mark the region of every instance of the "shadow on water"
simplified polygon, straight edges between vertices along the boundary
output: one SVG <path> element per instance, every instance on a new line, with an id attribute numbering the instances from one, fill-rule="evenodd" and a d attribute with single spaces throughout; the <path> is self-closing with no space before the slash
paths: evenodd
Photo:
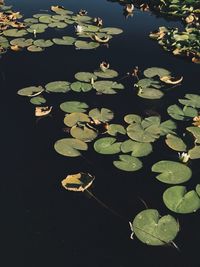
<path id="1" fill-rule="evenodd" d="M 67 0 L 61 2 L 52 0 L 40 1 L 10 0 L 17 10 L 21 10 L 27 17 L 41 10 L 46 10 L 52 5 L 61 4 L 72 10 L 86 9 L 91 16 L 99 16 L 103 18 L 106 25 L 122 28 L 125 32 L 112 40 L 109 48 L 102 47 L 94 51 L 77 51 L 72 47 L 54 47 L 47 49 L 44 53 L 34 54 L 26 52 L 15 53 L 9 52 L 1 59 L 0 69 L 1 99 L 3 125 L 2 130 L 2 154 L 7 163 L 3 165 L 2 179 L 5 183 L 1 189 L 1 195 L 6 198 L 5 219 L 12 240 L 6 240 L 9 248 L 11 244 L 15 247 L 14 260 L 22 263 L 18 266 L 38 267 L 42 266 L 75 267 L 117 267 L 148 266 L 152 267 L 177 266 L 194 267 L 198 266 L 199 240 L 199 218 L 198 214 L 183 216 L 173 215 L 181 221 L 181 232 L 177 237 L 176 242 L 180 248 L 181 253 L 170 247 L 148 247 L 136 240 L 131 240 L 128 222 L 140 211 L 145 208 L 139 198 L 143 199 L 147 204 L 149 208 L 156 208 L 163 214 L 169 213 L 162 202 L 162 193 L 167 187 L 157 182 L 150 172 L 150 168 L 154 162 L 166 156 L 165 150 L 161 151 L 159 144 L 156 144 L 154 158 L 149 157 L 144 161 L 145 167 L 142 171 L 129 174 L 112 168 L 112 157 L 105 157 L 95 154 L 91 148 L 84 158 L 67 159 L 58 155 L 53 149 L 53 145 L 56 140 L 65 136 L 62 122 L 63 116 L 56 108 L 51 116 L 36 122 L 32 107 L 26 100 L 16 95 L 16 91 L 20 88 L 32 85 L 44 85 L 48 82 L 58 80 L 72 80 L 74 74 L 79 71 L 93 71 L 104 60 L 108 61 L 112 67 L 124 75 L 136 65 L 142 69 L 153 66 L 168 68 L 178 76 L 183 75 L 185 79 L 183 86 L 178 88 L 162 101 L 147 101 L 139 99 L 133 94 L 133 81 L 126 81 L 129 87 L 125 93 L 113 96 L 97 96 L 93 92 L 80 96 L 69 94 L 51 100 L 56 105 L 69 99 L 79 99 L 88 103 L 90 107 L 106 107 L 112 109 L 115 114 L 115 123 L 122 119 L 124 114 L 132 112 L 145 114 L 144 110 L 152 109 L 165 116 L 165 107 L 187 92 L 197 92 L 199 83 L 199 67 L 165 52 L 154 42 L 148 38 L 148 33 L 162 25 L 182 27 L 179 22 L 169 22 L 162 18 L 157 18 L 151 13 L 135 12 L 134 16 L 126 20 L 123 15 L 122 7 L 116 3 L 99 0 L 94 1 L 88 0 L 77 1 Z M 75 173 L 80 171 L 89 172 L 97 176 L 91 191 L 98 197 L 119 213 L 127 218 L 127 222 L 115 217 L 87 196 L 83 194 L 67 192 L 61 188 L 60 182 L 68 173 Z"/>

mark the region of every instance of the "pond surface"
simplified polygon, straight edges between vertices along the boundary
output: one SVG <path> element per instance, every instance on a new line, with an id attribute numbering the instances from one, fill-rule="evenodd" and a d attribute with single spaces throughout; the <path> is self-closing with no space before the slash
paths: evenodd
<path id="1" fill-rule="evenodd" d="M 182 28 L 181 23 L 176 21 L 168 21 L 149 12 L 141 12 L 137 9 L 132 18 L 125 19 L 122 8 L 119 4 L 102 0 L 83 0 L 79 1 L 67 0 L 59 1 L 45 0 L 41 1 L 10 0 L 5 4 L 12 4 L 14 9 L 23 13 L 26 18 L 42 10 L 47 10 L 52 5 L 61 4 L 70 10 L 77 11 L 82 8 L 87 10 L 90 16 L 103 18 L 105 25 L 122 28 L 124 32 L 111 40 L 109 48 L 101 47 L 93 51 L 78 51 L 71 47 L 52 47 L 41 53 L 32 54 L 25 51 L 18 53 L 9 52 L 2 57 L 0 67 L 1 72 L 0 79 L 2 95 L 1 99 L 3 124 L 2 131 L 3 155 L 7 163 L 3 165 L 3 171 L 2 178 L 5 182 L 1 194 L 7 198 L 5 211 L 6 224 L 10 226 L 9 231 L 11 239 L 8 243 L 9 248 L 11 243 L 15 248 L 14 258 L 16 266 L 38 267 L 42 266 L 75 267 L 116 267 L 149 266 L 153 267 L 168 266 L 172 267 L 179 266 L 194 267 L 199 265 L 199 214 L 183 215 L 171 214 L 180 220 L 181 230 L 175 242 L 180 247 L 180 252 L 170 246 L 158 247 L 149 247 L 136 240 L 129 239 L 131 232 L 128 223 L 138 213 L 145 208 L 140 198 L 144 200 L 149 208 L 158 209 L 162 215 L 170 213 L 162 202 L 162 194 L 166 187 L 155 179 L 150 170 L 151 165 L 166 156 L 166 152 L 156 143 L 154 156 L 146 158 L 144 162 L 145 168 L 140 171 L 132 173 L 121 172 L 112 166 L 112 157 L 104 157 L 95 153 L 91 150 L 82 158 L 69 159 L 61 156 L 54 151 L 53 146 L 54 142 L 66 135 L 63 131 L 63 115 L 55 109 L 51 116 L 40 120 L 35 120 L 33 108 L 28 102 L 16 95 L 18 89 L 32 85 L 43 85 L 49 82 L 59 80 L 71 80 L 77 71 L 94 71 L 104 59 L 108 61 L 112 68 L 124 75 L 134 67 L 138 66 L 142 69 L 153 66 L 162 67 L 170 70 L 178 76 L 184 76 L 183 86 L 177 87 L 169 95 L 158 101 L 147 101 L 136 97 L 133 93 L 133 83 L 127 91 L 113 96 L 99 96 L 92 93 L 80 95 L 71 93 L 64 96 L 54 96 L 49 99 L 54 106 L 68 100 L 78 100 L 88 103 L 90 107 L 105 107 L 114 111 L 116 123 L 121 121 L 124 115 L 129 113 L 148 114 L 152 109 L 165 117 L 165 108 L 174 103 L 178 97 L 183 97 L 186 92 L 198 93 L 200 80 L 199 71 L 199 66 L 165 52 L 159 47 L 157 43 L 148 38 L 149 32 L 154 30 L 163 25 Z M 89 172 L 96 176 L 92 191 L 95 195 L 125 218 L 124 220 L 115 216 L 86 195 L 67 192 L 61 186 L 61 180 L 68 174 L 80 171 Z M 199 180 L 198 160 L 192 163 L 194 170 L 194 180 L 188 187 L 193 187 Z M 57 36 L 62 35 L 62 30 L 57 32 Z M 174 159 L 174 154 L 168 157 Z"/>

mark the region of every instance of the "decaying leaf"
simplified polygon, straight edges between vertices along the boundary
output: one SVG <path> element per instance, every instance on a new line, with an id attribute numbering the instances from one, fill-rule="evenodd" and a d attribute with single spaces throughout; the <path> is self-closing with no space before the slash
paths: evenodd
<path id="1" fill-rule="evenodd" d="M 160 80 L 165 83 L 167 84 L 171 84 L 175 85 L 180 83 L 183 79 L 183 75 L 182 77 L 177 79 L 177 78 L 172 77 L 168 76 L 162 76 L 164 77 L 160 77 Z"/>
<path id="2" fill-rule="evenodd" d="M 51 111 L 52 110 L 52 106 L 48 107 L 48 106 L 44 107 L 36 107 L 35 110 L 35 115 L 36 117 L 40 117 L 48 115 Z"/>

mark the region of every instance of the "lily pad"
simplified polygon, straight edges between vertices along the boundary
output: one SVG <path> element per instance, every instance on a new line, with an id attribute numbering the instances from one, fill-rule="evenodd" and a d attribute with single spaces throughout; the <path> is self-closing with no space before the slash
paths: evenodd
<path id="1" fill-rule="evenodd" d="M 96 42 L 79 41 L 76 41 L 75 44 L 76 48 L 79 49 L 87 49 L 85 50 L 93 49 L 97 49 L 95 48 L 99 47 L 100 44 Z"/>
<path id="2" fill-rule="evenodd" d="M 70 83 L 66 81 L 53 81 L 55 82 L 51 82 L 47 84 L 46 83 L 45 89 L 46 87 L 46 91 L 54 93 L 65 93 L 69 91 L 70 91 Z"/>
<path id="3" fill-rule="evenodd" d="M 80 81 L 83 82 L 91 82 L 91 80 L 95 80 L 97 79 L 96 75 L 92 74 L 94 73 L 86 72 L 79 72 L 75 74 L 75 78 Z"/>
<path id="4" fill-rule="evenodd" d="M 70 175 L 66 175 L 68 176 L 64 179 L 63 179 L 61 183 L 64 188 L 68 190 L 73 191 L 83 192 L 89 188 L 93 182 L 95 178 L 95 177 L 87 173 L 81 173 L 83 172 L 75 174 Z"/>
<path id="5" fill-rule="evenodd" d="M 114 115 L 112 111 L 108 109 L 104 108 L 100 109 L 97 108 L 90 110 L 89 115 L 93 120 L 95 122 L 104 122 L 104 123 L 109 121 L 113 119 Z"/>
<path id="6" fill-rule="evenodd" d="M 72 127 L 70 131 L 70 133 L 72 136 L 72 137 L 76 138 L 85 142 L 90 142 L 96 138 L 98 134 L 96 130 L 90 128 L 84 125 L 83 127 L 75 126 Z"/>
<path id="7" fill-rule="evenodd" d="M 68 127 L 72 127 L 78 124 L 79 123 L 86 122 L 84 123 L 89 123 L 90 121 L 90 119 L 88 115 L 84 113 L 78 112 L 74 112 L 70 114 L 67 114 L 64 119 L 64 124 L 68 126 Z"/>
<path id="8" fill-rule="evenodd" d="M 165 94 L 161 91 L 157 89 L 152 88 L 148 88 L 142 89 L 140 88 L 137 94 L 140 97 L 148 99 L 159 99 L 163 97 L 164 95 Z"/>
<path id="9" fill-rule="evenodd" d="M 81 152 L 79 151 L 86 151 L 88 148 L 87 144 L 84 142 L 80 140 L 73 138 L 65 138 L 57 141 L 56 142 L 54 145 L 55 150 L 60 154 L 64 156 L 71 157 L 76 157 L 81 155 Z"/>
<path id="10" fill-rule="evenodd" d="M 192 118 L 198 115 L 198 114 L 197 110 L 191 107 L 189 107 L 185 106 L 182 110 L 178 105 L 174 104 L 176 105 L 172 105 L 168 107 L 167 111 L 169 115 L 173 118 L 177 120 L 187 120 Z"/>
<path id="11" fill-rule="evenodd" d="M 175 218 L 170 215 L 166 215 L 162 217 L 159 214 L 157 210 L 153 209 L 147 209 L 137 214 L 137 215 L 134 219 L 132 225 L 132 229 L 135 234 L 139 240 L 148 245 L 156 246 L 160 246 L 168 244 L 172 242 L 175 238 L 180 229 L 179 228 L 179 224 L 176 220 Z"/>
<path id="12" fill-rule="evenodd" d="M 187 147 L 185 143 L 184 143 L 182 139 L 174 135 L 170 134 L 168 134 L 165 141 L 168 146 L 173 149 L 173 150 L 183 152 L 181 151 L 186 151 L 186 147 Z"/>
<path id="13" fill-rule="evenodd" d="M 98 70 L 100 71 L 95 71 L 94 74 L 99 77 L 107 79 L 112 78 L 114 78 L 118 76 L 118 72 L 114 70 L 108 69 L 104 71 Z"/>
<path id="14" fill-rule="evenodd" d="M 195 142 L 199 144 L 200 144 L 200 128 L 198 127 L 187 127 L 186 130 L 193 134 L 193 135 L 195 138 Z"/>
<path id="15" fill-rule="evenodd" d="M 142 119 L 139 115 L 133 114 L 129 114 L 124 117 L 124 121 L 129 124 L 135 123 L 139 123 L 143 120 Z"/>
<path id="16" fill-rule="evenodd" d="M 64 36 L 61 38 L 53 38 L 52 40 L 55 44 L 60 45 L 73 45 L 75 43 L 76 39 L 76 38 L 69 36 Z"/>
<path id="17" fill-rule="evenodd" d="M 11 40 L 10 44 L 14 46 L 16 45 L 22 48 L 27 47 L 31 45 L 32 45 L 33 41 L 33 39 L 18 38 Z"/>
<path id="18" fill-rule="evenodd" d="M 53 43 L 51 40 L 37 39 L 39 40 L 34 41 L 34 43 L 33 43 L 35 46 L 43 48 L 50 47 L 54 44 Z"/>
<path id="19" fill-rule="evenodd" d="M 29 86 L 31 87 L 26 87 L 21 89 L 16 93 L 21 96 L 26 96 L 31 97 L 36 96 L 40 94 L 44 91 L 43 87 L 39 86 Z"/>
<path id="20" fill-rule="evenodd" d="M 61 22 L 60 21 L 56 22 L 53 22 L 49 24 L 48 23 L 48 27 L 52 28 L 56 28 L 61 29 L 66 28 L 68 26 L 65 22 Z"/>
<path id="21" fill-rule="evenodd" d="M 84 92 L 87 92 L 91 90 L 92 89 L 92 85 L 90 83 L 86 83 L 77 81 L 77 82 L 72 83 L 70 87 L 71 87 L 72 90 L 76 92 L 82 92 L 80 91 Z"/>
<path id="22" fill-rule="evenodd" d="M 121 170 L 126 171 L 133 172 L 131 171 L 136 171 L 142 168 L 142 163 L 138 158 L 128 155 L 119 155 L 119 160 L 117 161 L 113 161 L 114 166 Z"/>
<path id="23" fill-rule="evenodd" d="M 192 174 L 192 173 L 191 169 L 184 164 L 177 162 L 165 160 L 163 160 L 156 163 L 152 166 L 152 172 L 161 173 L 155 177 L 160 181 L 164 183 L 171 184 L 178 184 L 183 183 L 187 181 L 191 178 Z"/>
<path id="24" fill-rule="evenodd" d="M 156 76 L 158 76 L 160 78 L 164 76 L 171 76 L 171 72 L 163 68 L 153 67 L 149 68 L 148 68 L 144 71 L 144 75 L 148 78 L 152 78 Z"/>
<path id="25" fill-rule="evenodd" d="M 185 97 L 187 99 L 179 99 L 178 101 L 182 104 L 186 106 L 189 106 L 195 108 L 200 108 L 200 96 L 195 94 L 186 94 Z"/>
<path id="26" fill-rule="evenodd" d="M 110 35 L 117 35 L 122 33 L 123 31 L 123 30 L 119 28 L 108 27 L 100 29 L 100 32 L 105 32 Z"/>
<path id="27" fill-rule="evenodd" d="M 175 134 L 174 129 L 175 131 L 177 127 L 175 122 L 171 120 L 167 120 L 167 121 L 162 122 L 159 127 L 161 132 L 160 133 L 161 136 L 163 136 L 167 134 Z"/>
<path id="28" fill-rule="evenodd" d="M 188 151 L 188 153 L 191 159 L 199 159 L 200 157 L 200 144 L 199 146 L 195 146 L 191 149 Z"/>
<path id="29" fill-rule="evenodd" d="M 151 144 L 149 143 L 142 143 L 134 141 L 130 139 L 129 139 L 125 141 L 124 141 L 121 146 L 121 150 L 123 153 L 127 153 L 132 152 L 132 156 L 137 157 L 143 157 L 149 155 L 153 150 L 153 148 Z"/>
<path id="30" fill-rule="evenodd" d="M 37 32 L 35 33 L 41 33 L 45 32 L 45 30 L 49 27 L 45 24 L 39 23 L 35 24 L 33 24 L 26 30 L 31 33 Z"/>
<path id="31" fill-rule="evenodd" d="M 120 90 L 124 89 L 124 86 L 120 83 L 115 82 L 111 81 L 103 80 L 102 81 L 98 81 L 94 83 L 93 87 L 95 88 L 98 93 L 107 94 L 115 94 L 118 92 L 115 90 Z"/>
<path id="32" fill-rule="evenodd" d="M 31 97 L 30 102 L 35 105 L 40 105 L 46 103 L 46 99 L 45 98 L 40 96 L 37 96 L 32 98 Z"/>
<path id="33" fill-rule="evenodd" d="M 9 37 L 22 37 L 27 35 L 29 33 L 25 30 L 12 29 L 8 29 L 8 30 L 3 31 L 3 35 Z"/>
<path id="34" fill-rule="evenodd" d="M 174 186 L 169 188 L 164 192 L 163 196 L 163 200 L 168 209 L 169 209 L 174 212 L 184 214 L 196 212 L 200 207 L 200 199 L 196 191 L 194 190 L 192 190 L 188 192 L 187 191 L 185 186 Z"/>
<path id="35" fill-rule="evenodd" d="M 116 154 L 120 152 L 121 142 L 116 142 L 116 138 L 112 137 L 104 137 L 106 138 L 101 138 L 97 140 L 94 144 L 94 147 L 95 151 L 101 154 Z"/>
<path id="36" fill-rule="evenodd" d="M 83 102 L 73 101 L 69 101 L 62 103 L 60 106 L 61 110 L 67 113 L 78 112 L 85 112 L 87 110 L 88 106 L 87 104 Z"/>
<path id="37" fill-rule="evenodd" d="M 107 133 L 112 136 L 115 136 L 119 133 L 123 135 L 127 134 L 126 133 L 126 130 L 125 129 L 122 125 L 118 124 L 109 124 L 107 128 Z"/>
<path id="38" fill-rule="evenodd" d="M 39 47 L 34 45 L 30 45 L 32 46 L 27 47 L 27 50 L 30 52 L 40 52 L 44 51 L 44 48 Z"/>

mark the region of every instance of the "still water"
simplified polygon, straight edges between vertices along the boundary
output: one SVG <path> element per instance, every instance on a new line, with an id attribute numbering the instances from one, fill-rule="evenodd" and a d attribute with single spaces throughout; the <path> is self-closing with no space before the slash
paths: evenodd
<path id="1" fill-rule="evenodd" d="M 180 248 L 180 252 L 170 247 L 148 247 L 136 240 L 131 240 L 128 221 L 133 219 L 136 214 L 145 208 L 139 198 L 144 199 L 149 208 L 157 208 L 163 215 L 169 212 L 162 202 L 162 194 L 166 187 L 155 179 L 149 170 L 152 164 L 166 156 L 166 151 L 159 146 L 159 142 L 155 147 L 154 157 L 148 157 L 144 162 L 145 168 L 138 172 L 132 173 L 121 172 L 112 167 L 112 157 L 106 158 L 91 151 L 87 153 L 86 158 L 67 159 L 57 154 L 53 149 L 53 145 L 56 140 L 65 137 L 62 120 L 63 116 L 56 108 L 51 117 L 37 121 L 34 117 L 33 107 L 23 98 L 17 96 L 16 91 L 21 88 L 32 85 L 43 85 L 49 82 L 59 80 L 72 80 L 74 74 L 79 71 L 92 71 L 104 60 L 108 61 L 112 67 L 124 75 L 134 67 L 138 66 L 142 69 L 153 66 L 168 68 L 178 76 L 184 75 L 184 86 L 178 87 L 163 100 L 157 101 L 147 101 L 137 98 L 133 92 L 133 84 L 131 80 L 127 81 L 127 90 L 123 94 L 112 96 L 97 96 L 93 93 L 82 95 L 53 96 L 50 100 L 53 105 L 69 100 L 78 100 L 87 102 L 90 107 L 104 107 L 112 109 L 115 114 L 115 122 L 119 124 L 125 114 L 134 113 L 145 115 L 147 110 L 152 109 L 165 116 L 165 108 L 187 92 L 193 93 L 198 92 L 200 79 L 199 72 L 199 66 L 173 56 L 165 52 L 153 41 L 148 38 L 148 34 L 160 26 L 168 26 L 183 27 L 179 22 L 166 20 L 158 17 L 151 13 L 143 13 L 137 10 L 132 18 L 125 19 L 122 8 L 119 4 L 103 0 L 65 0 L 61 1 L 43 0 L 10 0 L 5 3 L 12 4 L 16 10 L 28 17 L 43 10 L 49 9 L 51 5 L 63 5 L 70 10 L 78 11 L 82 8 L 87 10 L 90 16 L 103 18 L 105 25 L 122 28 L 124 33 L 112 39 L 109 48 L 102 47 L 93 51 L 78 51 L 71 47 L 50 47 L 42 53 L 32 54 L 24 51 L 19 53 L 8 52 L 0 61 L 0 73 L 2 117 L 2 154 L 5 161 L 3 165 L 2 179 L 5 183 L 1 188 L 1 196 L 6 198 L 4 209 L 5 213 L 5 222 L 9 229 L 9 237 L 5 244 L 10 251 L 10 245 L 14 247 L 13 257 L 8 256 L 7 260 L 14 260 L 15 265 L 2 265 L 11 266 L 44 267 L 48 266 L 65 267 L 140 267 L 144 266 L 157 267 L 174 267 L 178 266 L 189 267 L 200 266 L 198 258 L 200 237 L 199 230 L 199 214 L 195 214 L 184 216 L 173 214 L 181 222 L 181 231 L 176 239 L 176 243 Z M 68 174 L 80 171 L 89 172 L 96 176 L 92 192 L 126 219 L 121 219 L 104 209 L 86 195 L 67 192 L 61 188 L 60 182 Z M 195 178 L 189 188 L 198 183 L 198 161 L 193 164 Z M 58 31 L 55 35 L 63 34 Z M 169 154 L 168 159 L 174 157 Z M 46 35 L 51 36 L 51 32 Z"/>

